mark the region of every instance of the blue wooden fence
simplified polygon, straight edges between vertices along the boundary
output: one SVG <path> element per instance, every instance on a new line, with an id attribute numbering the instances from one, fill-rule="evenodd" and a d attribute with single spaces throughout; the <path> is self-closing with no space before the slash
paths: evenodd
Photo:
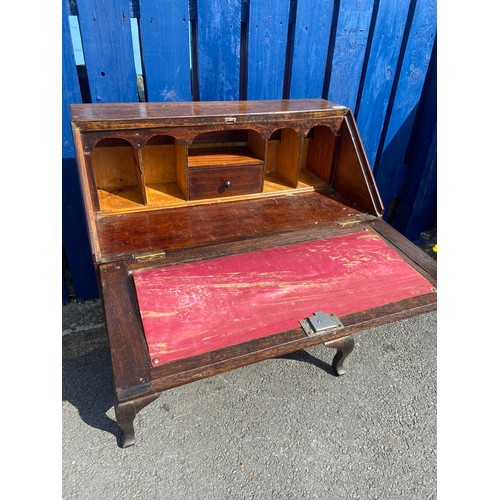
<path id="1" fill-rule="evenodd" d="M 436 0 L 63 0 L 62 62 L 63 138 L 62 156 L 63 180 L 63 300 L 92 298 L 98 295 L 85 224 L 69 122 L 69 103 L 108 102 L 312 98 L 324 98 L 348 106 L 353 110 L 386 210 L 384 218 L 410 239 L 417 241 L 422 231 L 434 229 L 436 219 Z"/>

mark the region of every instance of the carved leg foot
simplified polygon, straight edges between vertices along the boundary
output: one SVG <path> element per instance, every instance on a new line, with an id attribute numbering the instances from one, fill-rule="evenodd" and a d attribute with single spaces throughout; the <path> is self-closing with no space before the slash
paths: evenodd
<path id="1" fill-rule="evenodd" d="M 332 368 L 334 375 L 339 376 L 346 374 L 343 363 L 347 356 L 353 351 L 354 347 L 354 341 L 351 335 L 340 339 L 325 343 L 324 345 L 327 347 L 336 349 L 337 351 L 334 356 L 332 364 Z"/>
<path id="2" fill-rule="evenodd" d="M 119 403 L 115 405 L 115 415 L 118 425 L 122 431 L 119 442 L 120 447 L 125 448 L 132 446 L 135 442 L 135 433 L 133 423 L 137 413 L 146 406 L 158 398 L 159 394 L 154 394 L 136 400 L 123 403 Z"/>
<path id="3" fill-rule="evenodd" d="M 122 431 L 119 442 L 119 446 L 123 448 L 131 446 L 135 443 L 135 433 L 133 424 L 136 414 L 135 406 L 133 402 L 127 402 L 125 403 L 121 403 L 115 406 L 115 414 L 118 425 Z"/>

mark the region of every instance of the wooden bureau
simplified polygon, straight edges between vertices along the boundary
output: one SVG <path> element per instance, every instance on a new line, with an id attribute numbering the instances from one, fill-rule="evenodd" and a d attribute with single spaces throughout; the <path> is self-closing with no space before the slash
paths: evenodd
<path id="1" fill-rule="evenodd" d="M 300 100 L 108 104 L 84 104 L 71 106 L 71 118 L 89 234 L 107 327 L 114 380 L 116 420 L 122 431 L 121 446 L 131 446 L 135 440 L 133 423 L 136 413 L 169 388 L 322 343 L 336 350 L 332 365 L 333 374 L 344 374 L 343 362 L 354 346 L 351 334 L 436 309 L 436 262 L 381 219 L 384 210 L 351 112 L 345 107 L 317 99 Z"/>

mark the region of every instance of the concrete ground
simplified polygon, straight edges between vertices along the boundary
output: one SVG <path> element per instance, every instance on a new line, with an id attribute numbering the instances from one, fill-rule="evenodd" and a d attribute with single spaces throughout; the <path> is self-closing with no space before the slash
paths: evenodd
<path id="1" fill-rule="evenodd" d="M 118 428 L 114 419 L 111 372 L 103 319 L 99 300 L 63 305 L 63 455 L 62 474 L 64 499 L 180 499 L 184 500 L 291 499 L 436 499 L 436 313 L 431 313 L 354 335 L 356 347 L 345 363 L 347 375 L 334 377 L 328 372 L 334 351 L 321 346 L 280 358 L 263 362 L 170 390 L 140 412 L 135 420 L 136 444 L 127 450 L 117 447 Z"/>

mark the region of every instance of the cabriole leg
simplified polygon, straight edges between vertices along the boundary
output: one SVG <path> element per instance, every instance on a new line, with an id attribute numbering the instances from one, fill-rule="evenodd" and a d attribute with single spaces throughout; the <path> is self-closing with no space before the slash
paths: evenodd
<path id="1" fill-rule="evenodd" d="M 135 443 L 135 433 L 133 423 L 136 415 L 139 411 L 159 397 L 159 394 L 153 394 L 135 400 L 116 404 L 115 407 L 115 415 L 118 425 L 122 431 L 119 444 L 123 448 L 131 446 Z"/>
<path id="2" fill-rule="evenodd" d="M 323 344 L 327 347 L 336 349 L 337 351 L 333 358 L 332 365 L 333 374 L 337 376 L 343 375 L 346 373 L 344 368 L 343 363 L 348 355 L 353 351 L 354 347 L 354 341 L 352 336 L 348 336 Z"/>
<path id="3" fill-rule="evenodd" d="M 135 443 L 135 433 L 133 424 L 136 414 L 135 406 L 133 402 L 126 402 L 124 403 L 120 403 L 115 406 L 115 415 L 117 423 L 121 430 L 120 442 L 119 443 L 120 447 L 125 448 L 131 446 Z"/>

